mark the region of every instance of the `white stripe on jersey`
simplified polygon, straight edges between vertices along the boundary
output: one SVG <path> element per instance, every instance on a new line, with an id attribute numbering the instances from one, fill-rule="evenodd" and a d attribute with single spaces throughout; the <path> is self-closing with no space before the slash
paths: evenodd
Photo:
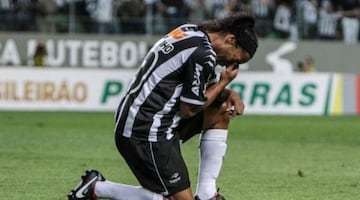
<path id="1" fill-rule="evenodd" d="M 195 75 L 196 71 L 192 71 L 195 65 L 199 64 L 206 69 L 204 76 L 201 80 L 205 84 L 209 84 L 216 80 L 214 69 L 216 62 L 216 55 L 211 46 L 208 36 L 195 25 L 184 25 L 175 31 L 185 32 L 180 37 L 170 34 L 164 37 L 154 44 L 144 60 L 135 77 L 128 87 L 126 95 L 123 98 L 117 111 L 116 132 L 130 138 L 134 137 L 141 140 L 154 141 L 154 142 L 173 138 L 174 130 L 178 125 L 180 120 L 178 113 L 178 108 L 175 107 L 180 101 L 191 102 L 195 105 L 204 105 L 206 98 L 203 93 L 192 88 L 197 80 Z M 198 89 L 204 90 L 207 86 L 205 85 Z M 161 53 L 165 57 L 160 57 Z M 178 74 L 178 72 L 182 73 L 186 74 Z M 190 76 L 186 76 L 188 72 Z M 180 97 L 182 95 L 187 98 Z M 182 78 L 185 78 L 184 83 Z"/>
<path id="2" fill-rule="evenodd" d="M 134 77 L 134 79 L 130 82 L 128 90 L 126 94 L 127 94 L 124 98 L 124 102 L 127 102 L 129 97 L 131 96 L 131 94 L 138 90 L 141 86 L 141 84 L 138 84 L 138 86 L 131 90 L 131 87 L 136 80 L 136 77 Z M 144 76 L 142 77 L 141 82 L 142 84 L 145 80 L 145 79 L 155 66 L 156 62 L 153 62 L 151 65 L 151 66 Z M 124 108 L 126 105 L 126 103 L 123 103 L 120 109 L 120 115 L 123 112 Z M 158 52 L 154 52 L 155 57 L 154 60 L 156 61 L 158 58 L 159 57 Z M 127 133 L 125 131 L 123 135 L 127 137 L 130 137 L 131 133 L 130 135 L 131 132 Z M 122 117 L 119 117 L 116 122 L 116 123 L 115 130 L 121 118 Z M 137 70 L 139 71 L 142 69 L 140 68 Z M 135 73 L 138 74 L 138 73 L 139 72 Z M 145 60 L 144 61 L 145 63 Z"/>
<path id="3" fill-rule="evenodd" d="M 151 92 L 162 79 L 169 74 L 183 66 L 184 61 L 183 58 L 187 58 L 195 51 L 197 47 L 193 47 L 180 52 L 171 59 L 165 62 L 156 69 L 150 76 L 147 80 L 147 84 L 144 84 L 139 94 L 133 103 L 130 107 L 127 119 L 125 125 L 123 135 L 127 137 L 131 137 L 134 120 L 138 111 L 140 107 L 145 101 L 148 96 Z M 157 130 L 151 128 L 150 131 Z M 170 104 L 166 104 L 165 106 L 170 106 Z M 177 61 L 179 63 L 173 63 Z M 148 133 L 152 135 L 152 132 Z M 153 134 L 157 134 L 155 131 Z M 174 67 L 173 69 L 169 67 Z M 142 85 L 141 83 L 138 85 Z M 176 96 L 176 98 L 178 97 L 180 96 Z M 171 109 L 171 107 L 168 108 Z M 147 76 L 142 76 L 145 77 Z M 176 94 L 179 95 L 181 94 Z"/>
<path id="4" fill-rule="evenodd" d="M 162 118 L 164 114 L 166 114 L 171 111 L 171 109 L 174 105 L 176 102 L 176 98 L 181 95 L 180 94 L 182 90 L 182 85 L 178 85 L 175 90 L 173 95 L 169 100 L 164 106 L 164 108 L 154 115 L 154 120 L 150 130 L 149 137 L 149 141 L 157 141 L 157 131 L 161 124 L 161 118 Z M 175 116 L 172 125 L 176 126 L 175 127 L 171 126 L 170 127 L 166 132 L 167 134 L 167 139 L 171 139 L 173 136 L 172 128 L 175 128 L 180 120 L 180 116 Z"/>
<path id="5" fill-rule="evenodd" d="M 182 101 L 190 104 L 202 106 L 204 103 L 203 101 L 199 101 L 197 100 L 191 99 L 181 96 L 180 99 Z"/>

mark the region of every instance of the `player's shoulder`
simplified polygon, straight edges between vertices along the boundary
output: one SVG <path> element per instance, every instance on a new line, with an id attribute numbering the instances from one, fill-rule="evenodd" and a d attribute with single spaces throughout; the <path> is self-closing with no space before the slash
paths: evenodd
<path id="1" fill-rule="evenodd" d="M 202 35 L 204 34 L 204 32 L 200 30 L 198 25 L 189 23 L 185 24 L 183 24 L 178 27 L 180 29 L 185 32 L 197 34 Z"/>
<path id="2" fill-rule="evenodd" d="M 183 24 L 174 29 L 167 34 L 166 34 L 165 38 L 169 38 L 174 39 L 174 42 L 184 40 L 193 40 L 197 38 L 199 40 L 201 40 L 203 38 L 207 38 L 207 37 L 206 33 L 199 28 L 198 25 L 194 24 Z"/>
<path id="3" fill-rule="evenodd" d="M 187 39 L 190 40 L 197 46 L 201 48 L 212 50 L 211 43 L 209 38 L 207 34 L 201 29 L 200 29 L 198 25 L 194 24 L 183 24 L 175 29 L 171 32 L 169 34 L 170 37 L 173 37 L 175 32 L 175 35 L 178 34 L 182 35 L 185 40 Z"/>

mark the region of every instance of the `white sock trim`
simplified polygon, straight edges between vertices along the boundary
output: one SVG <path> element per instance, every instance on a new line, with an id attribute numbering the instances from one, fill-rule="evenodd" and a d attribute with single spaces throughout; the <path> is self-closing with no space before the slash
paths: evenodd
<path id="1" fill-rule="evenodd" d="M 202 133 L 201 136 L 200 140 L 208 140 L 219 141 L 226 142 L 227 141 L 228 131 L 227 129 L 209 129 Z"/>

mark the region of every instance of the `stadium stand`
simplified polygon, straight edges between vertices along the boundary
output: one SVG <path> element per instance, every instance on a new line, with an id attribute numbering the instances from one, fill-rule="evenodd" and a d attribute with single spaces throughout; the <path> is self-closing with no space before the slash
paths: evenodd
<path id="1" fill-rule="evenodd" d="M 354 43 L 354 33 L 356 37 L 356 43 L 359 37 L 360 0 L 294 0 L 201 0 L 74 0 L 0 0 L 0 17 L 3 21 L 0 25 L 0 31 L 19 31 L 42 32 L 71 33 L 114 34 L 160 34 L 180 24 L 188 22 L 196 22 L 206 19 L 223 16 L 231 12 L 251 12 L 258 18 L 257 31 L 262 38 L 289 38 L 293 33 L 290 29 L 295 28 L 299 39 L 310 39 L 345 40 L 349 43 Z"/>

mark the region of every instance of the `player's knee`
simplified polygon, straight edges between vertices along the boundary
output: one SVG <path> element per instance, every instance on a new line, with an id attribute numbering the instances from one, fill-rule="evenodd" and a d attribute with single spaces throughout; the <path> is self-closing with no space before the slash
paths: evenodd
<path id="1" fill-rule="evenodd" d="M 226 107 L 226 102 L 224 102 L 222 106 L 210 109 L 208 109 L 205 113 L 204 119 L 204 123 L 205 129 L 217 128 L 222 129 L 227 129 L 230 122 L 231 116 L 227 110 Z"/>

